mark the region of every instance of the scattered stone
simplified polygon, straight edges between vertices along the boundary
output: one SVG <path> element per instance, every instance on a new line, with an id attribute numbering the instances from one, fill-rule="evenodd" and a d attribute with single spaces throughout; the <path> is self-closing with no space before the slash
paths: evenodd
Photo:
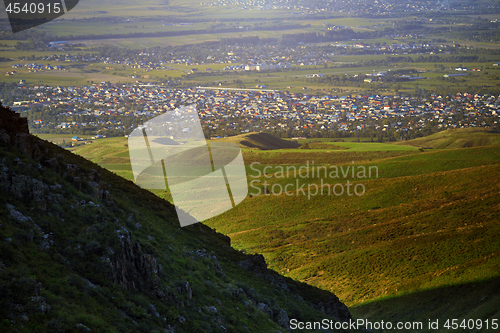
<path id="1" fill-rule="evenodd" d="M 282 309 L 281 308 L 277 318 L 277 322 L 280 326 L 285 328 L 288 331 L 290 331 L 290 326 L 289 324 L 290 320 L 285 310 Z"/>
<path id="2" fill-rule="evenodd" d="M 66 171 L 69 176 L 76 177 L 78 175 L 79 167 L 77 165 L 73 164 L 67 164 L 66 167 Z"/>
<path id="3" fill-rule="evenodd" d="M 47 186 L 41 181 L 36 179 L 32 179 L 32 196 L 38 208 L 39 208 L 44 211 L 47 209 L 47 203 L 45 199 L 45 191 Z"/>
<path id="4" fill-rule="evenodd" d="M 157 310 L 155 306 L 152 304 L 151 303 L 148 309 L 148 313 L 153 316 L 160 317 L 160 315 Z"/>
<path id="5" fill-rule="evenodd" d="M 49 167 L 52 171 L 56 172 L 60 172 L 60 168 L 59 163 L 57 159 L 58 158 L 53 158 L 51 159 L 50 159 L 45 162 Z"/>
<path id="6" fill-rule="evenodd" d="M 268 304 L 262 303 L 258 303 L 257 305 L 257 309 L 268 315 L 271 318 L 273 318 L 273 312 L 271 308 L 270 308 Z"/>
<path id="7" fill-rule="evenodd" d="M 334 295 L 329 297 L 325 303 L 321 302 L 313 305 L 316 309 L 320 311 L 341 321 L 347 321 L 353 318 L 352 317 L 346 305 L 344 304 Z"/>
<path id="8" fill-rule="evenodd" d="M 58 193 L 62 192 L 62 186 L 60 184 L 56 183 L 55 185 L 52 185 L 49 187 L 52 192 L 54 192 Z"/>
<path id="9" fill-rule="evenodd" d="M 17 210 L 16 209 L 13 205 L 7 204 L 6 203 L 7 208 L 9 211 L 11 215 L 17 222 L 22 223 L 29 222 L 33 220 L 29 217 L 24 216 L 22 213 Z"/>
<path id="10" fill-rule="evenodd" d="M 53 244 L 54 238 L 53 233 L 47 233 L 49 234 L 42 233 L 42 238 L 40 242 L 39 248 L 43 251 L 48 251 Z"/>
<path id="11" fill-rule="evenodd" d="M 77 330 L 81 332 L 91 332 L 91 329 L 84 325 L 85 324 L 79 323 L 76 326 Z"/>
<path id="12" fill-rule="evenodd" d="M 15 197 L 22 200 L 29 191 L 29 187 L 28 186 L 30 182 L 30 177 L 29 177 L 25 175 L 18 175 L 14 174 L 12 177 L 10 191 Z"/>
<path id="13" fill-rule="evenodd" d="M 216 314 L 218 313 L 217 309 L 213 306 L 205 306 L 205 310 L 212 313 Z"/>
<path id="14" fill-rule="evenodd" d="M 187 295 L 189 301 L 190 300 L 192 299 L 192 290 L 190 286 L 189 282 L 186 282 L 184 283 L 178 287 L 177 286 L 177 290 L 178 294 L 182 295 L 183 294 Z"/>

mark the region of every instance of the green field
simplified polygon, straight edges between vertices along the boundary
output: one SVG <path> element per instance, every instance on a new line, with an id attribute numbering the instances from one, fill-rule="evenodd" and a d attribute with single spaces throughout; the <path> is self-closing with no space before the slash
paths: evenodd
<path id="1" fill-rule="evenodd" d="M 281 164 L 286 165 L 299 165 L 309 160 L 314 160 L 318 163 L 324 163 L 328 161 L 338 163 L 350 163 L 354 161 L 368 161 L 404 155 L 418 153 L 418 148 L 410 146 L 381 143 L 366 143 L 329 141 L 319 149 L 314 149 L 314 143 L 311 144 L 312 149 L 295 149 L 263 150 L 248 148 L 242 148 L 243 155 L 247 165 L 255 161 L 267 165 Z M 80 142 L 79 147 L 69 148 L 73 152 L 101 165 L 127 179 L 132 179 L 132 175 L 128 155 L 127 138 L 120 137 L 116 138 L 108 138 L 95 140 L 90 144 L 85 145 Z M 68 143 L 72 135 L 38 134 L 41 138 L 61 145 L 63 139 Z M 298 140 L 299 144 L 309 141 L 326 141 L 323 139 Z M 341 151 L 337 147 L 342 147 Z"/>
<path id="2" fill-rule="evenodd" d="M 133 177 L 128 153 L 127 138 L 120 137 L 122 138 L 108 138 L 93 140 L 93 143 L 79 146 L 75 148 L 70 148 L 73 152 L 83 156 L 89 160 L 100 165 L 105 168 L 128 180 L 133 180 Z M 49 134 L 45 139 L 51 141 Z"/>

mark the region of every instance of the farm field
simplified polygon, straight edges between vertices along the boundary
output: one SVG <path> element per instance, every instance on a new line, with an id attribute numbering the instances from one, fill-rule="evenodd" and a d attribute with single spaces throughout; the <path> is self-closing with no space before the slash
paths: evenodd
<path id="1" fill-rule="evenodd" d="M 188 67 L 174 64 L 165 70 L 134 69 L 123 66 L 80 63 L 64 63 L 66 68 L 62 71 L 43 71 L 29 74 L 27 69 L 19 69 L 17 74 L 3 77 L 2 82 L 15 83 L 25 80 L 27 84 L 38 84 L 70 86 L 80 86 L 105 81 L 113 83 L 133 84 L 138 80 L 165 82 L 169 79 L 179 80 L 182 87 L 205 86 L 221 86 L 231 88 L 253 88 L 257 85 L 266 85 L 267 89 L 324 94 L 406 94 L 440 92 L 445 87 L 457 91 L 496 92 L 499 88 L 498 81 L 500 67 L 492 65 L 498 62 L 498 54 L 490 51 L 500 44 L 461 40 L 455 33 L 452 39 L 439 33 L 433 35 L 379 37 L 375 34 L 369 38 L 341 39 L 318 43 L 316 45 L 351 46 L 362 44 L 369 46 L 380 45 L 427 43 L 436 45 L 438 39 L 445 44 L 462 45 L 458 52 L 442 50 L 438 53 L 440 59 L 422 63 L 422 57 L 429 58 L 432 54 L 411 54 L 402 50 L 396 54 L 365 54 L 359 53 L 346 55 L 333 53 L 328 55 L 331 62 L 326 65 L 296 64 L 285 70 L 273 70 L 263 73 L 259 72 L 223 71 L 224 66 L 241 64 L 229 61 L 217 64 L 194 63 Z M 293 10 L 236 10 L 222 6 L 199 7 L 199 3 L 174 0 L 161 2 L 148 1 L 140 6 L 126 1 L 97 3 L 92 0 L 78 5 L 62 19 L 55 20 L 37 28 L 39 33 L 48 34 L 59 40 L 78 37 L 74 42 L 84 45 L 63 53 L 76 54 L 95 53 L 98 46 L 127 48 L 141 51 L 149 48 L 188 45 L 197 45 L 207 42 L 218 43 L 225 39 L 235 39 L 249 37 L 258 37 L 262 40 L 269 39 L 271 44 L 275 44 L 286 35 L 298 35 L 306 33 L 324 34 L 328 25 L 351 29 L 358 33 L 383 31 L 401 23 L 421 19 L 417 16 L 376 18 L 353 17 L 347 13 L 330 12 L 320 20 L 306 16 L 289 17 Z M 322 79 L 310 79 L 305 76 L 314 74 L 362 77 L 372 72 L 410 70 L 424 79 L 404 82 L 365 82 L 361 80 L 334 82 Z M 15 64 L 28 64 L 33 60 L 19 60 L 27 57 L 38 59 L 58 52 L 36 49 L 27 51 L 15 49 L 16 44 L 24 40 L 2 40 L 2 57 L 6 58 L 0 64 L 0 72 L 10 72 Z M 456 74 L 456 67 L 478 68 L 480 72 L 470 72 L 461 77 L 443 78 L 447 74 Z M 450 57 L 466 56 L 477 55 L 477 61 L 449 62 Z M 454 26 L 450 23 L 436 24 L 428 22 L 422 27 L 435 28 Z M 157 37 L 155 33 L 175 33 L 182 31 L 182 35 Z M 466 47 L 481 48 L 480 52 L 472 52 Z M 199 73 L 188 73 L 191 68 L 199 69 Z M 457 17 L 457 21 L 464 21 L 464 17 Z"/>

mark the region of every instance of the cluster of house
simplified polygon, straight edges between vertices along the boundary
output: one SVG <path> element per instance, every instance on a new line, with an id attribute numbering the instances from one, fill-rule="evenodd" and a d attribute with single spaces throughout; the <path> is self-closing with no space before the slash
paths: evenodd
<path id="1" fill-rule="evenodd" d="M 241 10 L 294 10 L 293 14 L 305 14 L 309 15 L 322 13 L 330 11 L 340 12 L 344 12 L 355 15 L 358 14 L 385 14 L 399 12 L 420 12 L 435 11 L 439 10 L 443 11 L 458 8 L 462 9 L 459 5 L 465 6 L 460 3 L 451 5 L 448 1 L 439 1 L 435 2 L 427 1 L 388 1 L 382 0 L 374 1 L 352 0 L 338 0 L 310 1 L 304 0 L 300 1 L 284 0 L 217 0 L 206 3 L 202 3 L 212 6 L 224 6 Z"/>
<path id="2" fill-rule="evenodd" d="M 12 68 L 20 68 L 24 67 L 28 68 L 29 72 L 37 72 L 45 70 L 64 70 L 64 66 L 60 65 L 56 65 L 54 66 L 49 64 L 31 63 L 27 63 L 25 64 L 16 64 L 12 65 Z"/>
<path id="3" fill-rule="evenodd" d="M 282 131 L 308 129 L 316 131 L 328 130 L 351 131 L 361 130 L 368 127 L 383 130 L 390 128 L 404 131 L 424 127 L 430 121 L 438 123 L 438 127 L 453 127 L 486 126 L 497 122 L 500 115 L 500 96 L 484 95 L 466 93 L 446 96 L 431 95 L 430 98 L 422 99 L 406 96 L 359 95 L 355 96 L 319 96 L 308 94 L 255 89 L 246 90 L 210 88 L 170 89 L 154 84 L 140 84 L 132 85 L 112 84 L 104 83 L 79 87 L 49 87 L 45 86 L 23 87 L 24 95 L 29 96 L 26 100 L 15 102 L 13 108 L 19 111 L 44 106 L 53 107 L 58 106 L 62 111 L 55 121 L 45 120 L 43 114 L 36 124 L 48 128 L 68 129 L 74 127 L 104 128 L 122 131 L 124 136 L 145 120 L 183 105 L 194 104 L 198 107 L 200 117 L 204 127 L 213 131 L 249 132 L 269 129 Z M 74 122 L 75 116 L 89 116 L 85 122 Z M 124 126 L 125 116 L 128 120 Z"/>
<path id="4" fill-rule="evenodd" d="M 359 43 L 350 44 L 336 43 L 320 46 L 308 45 L 300 44 L 294 47 L 275 45 L 257 45 L 251 48 L 235 45 L 207 50 L 202 58 L 197 58 L 180 53 L 168 52 L 155 53 L 142 50 L 133 55 L 126 58 L 103 56 L 95 54 L 54 54 L 45 56 L 40 60 L 53 62 L 86 63 L 100 63 L 108 66 L 115 64 L 123 65 L 133 69 L 141 69 L 145 71 L 156 70 L 169 70 L 171 64 L 182 64 L 188 66 L 211 63 L 226 64 L 224 70 L 243 71 L 260 71 L 284 69 L 296 66 L 321 65 L 336 62 L 335 56 L 361 53 L 366 54 L 378 54 L 393 55 L 414 53 L 421 54 L 452 53 L 455 48 L 451 45 L 433 45 L 426 43 L 403 44 L 399 43 L 374 45 Z M 64 69 L 62 65 L 55 65 L 35 63 L 15 64 L 13 68 L 26 67 L 32 71 Z M 189 72 L 194 73 L 196 69 L 191 68 Z"/>

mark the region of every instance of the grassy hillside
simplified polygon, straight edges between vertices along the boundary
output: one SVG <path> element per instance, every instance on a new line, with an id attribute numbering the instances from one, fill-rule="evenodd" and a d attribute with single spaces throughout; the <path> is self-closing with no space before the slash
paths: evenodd
<path id="1" fill-rule="evenodd" d="M 300 184 L 306 184 L 306 193 L 290 192 L 277 195 L 273 187 L 283 188 L 289 183 L 295 183 L 294 177 L 273 177 L 272 169 L 265 175 L 256 171 L 250 178 L 255 182 L 249 193 L 254 195 L 229 212 L 206 222 L 218 230 L 230 236 L 236 246 L 251 252 L 263 253 L 269 260 L 272 268 L 289 276 L 338 293 L 341 299 L 352 305 L 382 297 L 407 293 L 454 283 L 463 283 L 497 276 L 500 262 L 499 220 L 500 216 L 498 202 L 499 184 L 493 180 L 500 176 L 500 151 L 498 147 L 432 152 L 372 162 L 379 169 L 379 177 L 370 179 L 347 179 L 356 184 L 364 184 L 366 191 L 364 195 L 325 195 L 314 195 L 315 187 L 308 198 L 307 184 L 320 184 L 320 178 L 300 179 Z M 266 177 L 272 195 L 264 195 L 263 184 Z M 324 181 L 346 185 L 346 179 L 323 179 Z"/>
<path id="2" fill-rule="evenodd" d="M 133 180 L 132 170 L 130 164 L 128 149 L 128 139 L 123 137 L 119 137 L 115 138 L 107 138 L 95 140 L 90 144 L 80 146 L 73 148 L 69 148 L 69 150 L 107 169 L 128 180 Z"/>
<path id="3" fill-rule="evenodd" d="M 417 147 L 389 144 L 321 141 L 309 142 L 309 148 L 267 151 L 243 149 L 251 195 L 234 209 L 206 222 L 218 231 L 230 236 L 235 247 L 251 253 L 263 253 L 272 268 L 282 274 L 335 293 L 352 308 L 356 317 L 384 320 L 422 320 L 426 318 L 494 318 L 499 316 L 500 298 L 488 295 L 488 291 L 498 290 L 500 270 L 500 208 L 499 204 L 500 145 L 456 149 L 437 149 L 420 152 Z M 487 144 L 498 142 L 499 135 L 477 131 L 467 130 L 441 133 L 419 140 L 434 142 L 440 138 L 457 141 L 480 137 L 488 138 Z M 364 185 L 364 195 L 328 195 L 328 184 L 346 187 L 347 183 Z M 376 168 L 371 175 L 357 174 L 363 168 Z M 115 151 L 109 146 L 107 156 L 120 153 L 120 147 Z M 338 177 L 334 178 L 330 172 L 333 166 L 338 167 Z M 85 153 L 96 157 L 101 149 L 89 150 Z M 298 174 L 298 169 L 304 165 L 303 174 L 310 170 L 307 178 Z M 321 173 L 321 165 L 329 167 L 327 176 Z M 278 193 L 289 184 L 288 191 Z M 319 190 L 322 180 L 324 194 Z"/>
<path id="4" fill-rule="evenodd" d="M 443 149 L 462 148 L 483 146 L 496 145 L 500 144 L 500 135 L 483 128 L 465 128 L 461 129 L 452 129 L 436 133 L 432 135 L 412 140 L 405 141 L 399 144 L 408 145 L 425 148 Z"/>

